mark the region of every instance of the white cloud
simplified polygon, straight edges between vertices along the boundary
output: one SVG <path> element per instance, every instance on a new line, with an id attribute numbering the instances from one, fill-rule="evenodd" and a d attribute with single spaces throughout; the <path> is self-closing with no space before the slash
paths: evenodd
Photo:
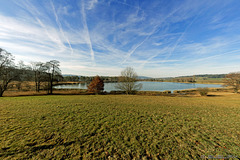
<path id="1" fill-rule="evenodd" d="M 47 60 L 51 58 L 55 58 L 61 61 L 61 66 L 64 72 L 84 73 L 86 75 L 104 74 L 115 75 L 120 73 L 121 69 L 127 66 L 131 66 L 135 68 L 143 75 L 154 76 L 180 74 L 190 73 L 194 71 L 200 71 L 201 66 L 204 66 L 204 61 L 215 61 L 228 56 L 232 57 L 237 50 L 240 42 L 240 37 L 232 35 L 228 39 L 229 33 L 222 34 L 218 37 L 214 36 L 206 36 L 204 40 L 195 41 L 191 37 L 199 35 L 190 29 L 203 11 L 207 11 L 210 8 L 201 8 L 205 3 L 196 1 L 192 4 L 188 1 L 174 3 L 173 6 L 159 7 L 159 1 L 151 2 L 123 1 L 115 0 L 108 4 L 104 1 L 90 0 L 81 1 L 78 5 L 74 6 L 60 4 L 53 1 L 39 2 L 44 5 L 37 7 L 38 1 L 15 1 L 21 9 L 15 17 L 6 16 L 0 13 L 0 47 L 5 49 L 13 53 L 17 59 L 23 58 L 24 62 L 32 59 Z M 222 19 L 221 15 L 206 21 L 211 23 L 206 23 L 206 29 L 221 29 L 228 28 L 237 31 L 234 26 L 239 26 L 239 22 L 221 23 Z M 215 66 L 211 65 L 209 71 L 214 71 Z M 119 8 L 125 8 L 125 10 L 119 10 Z M 179 23 L 180 21 L 182 25 L 175 25 Z"/>
<path id="2" fill-rule="evenodd" d="M 164 43 L 161 42 L 156 43 L 158 42 L 156 42 L 154 43 L 153 44 L 153 45 L 160 46 Z"/>
<path id="3" fill-rule="evenodd" d="M 88 0 L 87 3 L 86 9 L 89 10 L 95 9 L 94 8 L 95 6 L 98 2 L 98 0 Z"/>

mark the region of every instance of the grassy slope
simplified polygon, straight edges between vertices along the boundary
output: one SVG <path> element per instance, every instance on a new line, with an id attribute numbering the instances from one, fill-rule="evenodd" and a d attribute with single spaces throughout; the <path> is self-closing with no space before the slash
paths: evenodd
<path id="1" fill-rule="evenodd" d="M 200 159 L 201 155 L 240 155 L 240 96 L 236 95 L 219 97 L 162 97 L 140 96 L 47 96 L 25 97 L 4 97 L 0 99 L 0 159 L 27 158 L 44 159 L 52 158 L 77 159 L 82 158 L 86 159 L 99 158 L 124 158 L 128 159 L 133 158 L 190 159 Z"/>

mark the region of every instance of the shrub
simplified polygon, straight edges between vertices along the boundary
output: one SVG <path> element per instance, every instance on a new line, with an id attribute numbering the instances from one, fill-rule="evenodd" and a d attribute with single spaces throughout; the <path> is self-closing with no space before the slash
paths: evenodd
<path id="1" fill-rule="evenodd" d="M 164 94 L 171 94 L 171 91 L 167 90 L 163 91 Z"/>
<path id="2" fill-rule="evenodd" d="M 201 96 L 207 96 L 207 95 L 209 91 L 209 89 L 207 88 L 198 88 L 197 90 Z"/>

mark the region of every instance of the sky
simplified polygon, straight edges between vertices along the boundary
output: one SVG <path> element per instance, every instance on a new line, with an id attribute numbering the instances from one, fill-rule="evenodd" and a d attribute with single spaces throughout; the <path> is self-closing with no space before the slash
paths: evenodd
<path id="1" fill-rule="evenodd" d="M 70 74 L 90 76 L 98 75 L 105 76 L 118 76 L 123 69 L 127 67 L 133 67 L 139 76 L 160 77 L 171 77 L 188 75 L 207 74 L 219 74 L 240 71 L 240 0 L 234 0 L 122 0 L 0 0 L 0 48 L 4 49 L 13 54 L 16 62 L 22 60 L 27 64 L 34 62 L 46 62 L 52 60 L 58 60 L 63 74 Z"/>

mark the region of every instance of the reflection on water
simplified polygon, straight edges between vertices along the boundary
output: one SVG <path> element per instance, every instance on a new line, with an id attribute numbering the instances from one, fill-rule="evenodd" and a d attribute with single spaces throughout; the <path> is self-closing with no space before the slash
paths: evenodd
<path id="1" fill-rule="evenodd" d="M 143 85 L 141 90 L 144 91 L 163 91 L 168 90 L 172 92 L 175 90 L 181 90 L 195 88 L 201 88 L 205 87 L 212 88 L 218 88 L 222 87 L 222 85 L 210 84 L 205 84 L 187 83 L 183 83 L 165 82 L 150 82 L 142 81 L 136 83 L 142 83 L 142 85 Z M 63 85 L 55 86 L 56 89 L 87 89 L 87 83 L 81 83 L 79 84 L 67 85 Z M 116 83 L 104 83 L 104 90 L 108 92 L 115 90 L 117 90 L 115 87 Z"/>
<path id="2" fill-rule="evenodd" d="M 81 88 L 83 88 L 87 86 L 87 84 L 85 83 L 80 83 Z"/>

